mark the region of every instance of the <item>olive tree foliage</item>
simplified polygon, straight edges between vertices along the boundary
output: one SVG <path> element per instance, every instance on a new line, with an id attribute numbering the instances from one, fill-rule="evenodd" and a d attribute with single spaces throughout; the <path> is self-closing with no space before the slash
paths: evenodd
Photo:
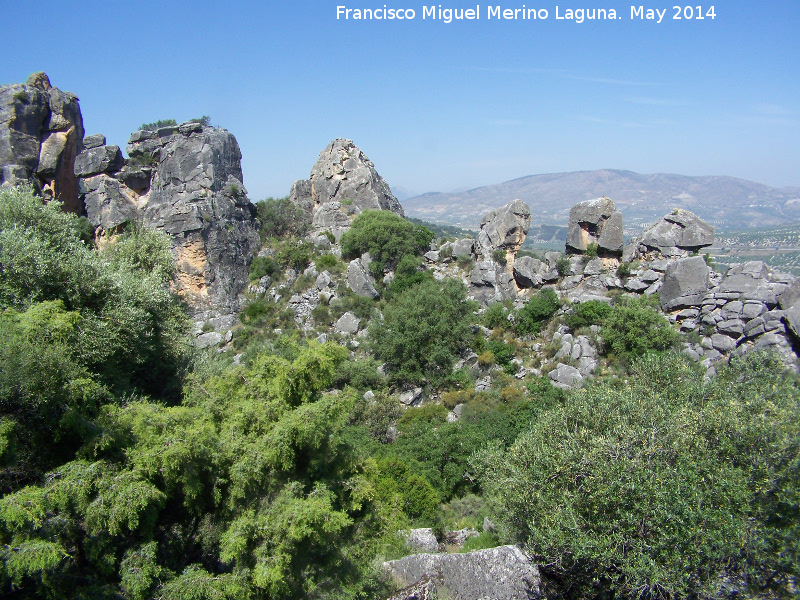
<path id="1" fill-rule="evenodd" d="M 800 392 L 797 379 L 763 354 L 734 360 L 714 378 L 706 382 L 700 369 L 684 357 L 670 353 L 651 353 L 634 363 L 627 384 L 597 383 L 572 394 L 568 401 L 546 412 L 507 450 L 487 448 L 472 459 L 481 484 L 498 505 L 498 517 L 548 570 L 570 586 L 570 597 L 589 597 L 609 589 L 620 598 L 712 598 L 736 588 L 741 597 L 790 596 L 800 563 Z"/>
<path id="2" fill-rule="evenodd" d="M 255 203 L 262 240 L 275 237 L 300 236 L 305 235 L 308 228 L 308 220 L 302 208 L 290 201 L 288 197 L 280 198 L 270 198 Z"/>
<path id="3" fill-rule="evenodd" d="M 393 212 L 385 210 L 368 210 L 359 214 L 353 221 L 349 230 L 343 234 L 340 240 L 343 256 L 354 258 L 368 252 L 372 260 L 370 267 L 376 275 L 388 268 L 394 268 L 404 256 L 418 254 L 427 250 L 434 237 L 433 232 L 423 226 L 414 224 Z"/>
<path id="4" fill-rule="evenodd" d="M 368 331 L 370 342 L 377 359 L 385 363 L 385 368 L 392 381 L 419 384 L 426 382 L 438 384 L 446 381 L 452 374 L 453 365 L 462 351 L 469 347 L 472 340 L 470 325 L 474 304 L 466 299 L 466 287 L 459 281 L 448 279 L 440 282 L 430 279 L 425 279 L 397 296 L 384 308 L 382 320 L 374 320 Z"/>

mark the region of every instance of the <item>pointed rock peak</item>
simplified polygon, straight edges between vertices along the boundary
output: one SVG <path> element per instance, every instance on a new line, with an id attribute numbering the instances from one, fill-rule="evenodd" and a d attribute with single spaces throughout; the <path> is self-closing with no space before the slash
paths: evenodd
<path id="1" fill-rule="evenodd" d="M 388 185 L 378 173 L 373 163 L 352 140 L 337 138 L 329 143 L 319 156 L 311 171 L 309 179 L 296 181 L 290 193 L 290 200 L 304 209 L 308 221 L 317 226 L 334 227 L 338 230 L 346 227 L 342 219 L 330 216 L 330 207 L 324 208 L 327 215 L 325 219 L 318 218 L 317 213 L 327 204 L 338 203 L 338 210 L 345 216 L 353 216 L 365 210 L 388 210 L 405 217 L 401 204 L 390 190 Z"/>

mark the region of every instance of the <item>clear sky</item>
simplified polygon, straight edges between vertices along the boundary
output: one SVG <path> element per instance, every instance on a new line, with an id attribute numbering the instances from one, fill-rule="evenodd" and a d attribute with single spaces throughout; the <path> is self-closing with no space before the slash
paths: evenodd
<path id="1" fill-rule="evenodd" d="M 244 176 L 251 200 L 287 195 L 293 180 L 307 177 L 320 151 L 336 136 L 354 139 L 393 188 L 420 193 L 470 188 L 532 174 L 606 168 L 699 175 L 731 175 L 776 186 L 800 185 L 800 0 L 730 1 L 700 5 L 704 14 L 714 5 L 715 19 L 673 20 L 675 2 L 655 2 L 641 6 L 665 11 L 662 23 L 631 18 L 631 3 L 580 0 L 570 3 L 546 0 L 509 3 L 443 2 L 442 8 L 480 7 L 480 20 L 450 22 L 421 18 L 425 6 L 439 6 L 419 0 L 149 1 L 92 0 L 31 2 L 0 0 L 2 20 L 0 83 L 23 82 L 30 72 L 45 70 L 55 86 L 79 95 L 87 133 L 105 133 L 109 143 L 124 147 L 131 132 L 142 123 L 170 117 L 180 121 L 206 114 L 236 135 L 242 150 Z M 336 20 L 336 7 L 381 9 L 415 9 L 414 20 Z M 487 7 L 547 9 L 547 20 L 488 20 Z M 562 17 L 568 8 L 615 8 L 618 20 L 556 20 L 556 5 Z"/>

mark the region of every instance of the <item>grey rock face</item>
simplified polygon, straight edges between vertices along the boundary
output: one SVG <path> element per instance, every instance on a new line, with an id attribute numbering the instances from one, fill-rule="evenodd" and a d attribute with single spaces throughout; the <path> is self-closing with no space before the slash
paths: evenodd
<path id="1" fill-rule="evenodd" d="M 102 173 L 112 173 L 120 170 L 124 164 L 124 159 L 118 146 L 114 145 L 93 147 L 85 150 L 78 155 L 75 160 L 74 172 L 77 177 L 88 177 Z"/>
<path id="2" fill-rule="evenodd" d="M 431 528 L 420 528 L 402 532 L 405 536 L 407 545 L 417 551 L 427 553 L 435 553 L 439 551 L 439 544 Z"/>
<path id="3" fill-rule="evenodd" d="M 542 262 L 532 257 L 524 256 L 515 260 L 513 267 L 513 274 L 518 286 L 524 288 L 537 287 L 542 285 L 543 281 L 541 276 Z"/>
<path id="4" fill-rule="evenodd" d="M 660 289 L 660 297 L 661 305 L 664 310 L 670 310 L 700 305 L 709 287 L 709 269 L 702 257 L 697 256 L 676 261 L 668 267 L 664 277 L 664 282 Z"/>
<path id="5" fill-rule="evenodd" d="M 341 236 L 350 226 L 350 219 L 339 202 L 333 201 L 319 206 L 317 210 L 313 212 L 312 223 L 312 231 L 317 232 L 328 231 L 333 234 L 337 242 L 340 240 Z"/>
<path id="6" fill-rule="evenodd" d="M 511 274 L 516 253 L 524 241 L 531 224 L 531 214 L 528 205 L 520 200 L 515 200 L 510 203 L 485 215 L 482 220 L 475 247 L 476 252 L 485 259 L 490 259 L 494 250 L 506 250 L 507 270 Z"/>
<path id="7" fill-rule="evenodd" d="M 471 298 L 485 305 L 506 300 L 514 300 L 517 294 L 513 276 L 504 270 L 498 264 L 491 260 L 484 260 L 477 263 L 470 276 L 469 294 Z"/>
<path id="8" fill-rule="evenodd" d="M 563 389 L 571 389 L 577 387 L 581 387 L 583 378 L 581 372 L 576 368 L 562 363 L 558 363 L 555 369 L 549 373 L 549 377 L 554 385 Z"/>
<path id="9" fill-rule="evenodd" d="M 467 238 L 463 239 L 459 239 L 452 243 L 452 249 L 454 257 L 465 256 L 470 256 L 473 254 L 474 246 L 474 240 Z"/>
<path id="10" fill-rule="evenodd" d="M 400 402 L 405 405 L 410 406 L 416 405 L 422 401 L 423 390 L 420 388 L 415 388 L 415 389 L 404 392 L 400 394 L 399 399 Z"/>
<path id="11" fill-rule="evenodd" d="M 604 197 L 579 203 L 572 208 L 570 212 L 566 245 L 567 252 L 574 253 L 585 253 L 590 243 L 597 243 L 599 254 L 618 256 L 622 255 L 624 243 L 622 213 L 616 209 L 614 202 L 608 198 Z"/>
<path id="12" fill-rule="evenodd" d="M 354 259 L 348 264 L 347 275 L 348 286 L 352 291 L 361 296 L 369 297 L 375 299 L 379 298 L 379 294 L 375 288 L 372 278 L 367 271 L 362 263 L 361 259 Z"/>
<path id="13" fill-rule="evenodd" d="M 83 145 L 85 149 L 95 148 L 106 145 L 106 139 L 105 135 L 101 134 L 95 134 L 84 137 L 83 141 Z"/>
<path id="14" fill-rule="evenodd" d="M 336 322 L 334 325 L 335 330 L 340 333 L 354 334 L 358 332 L 361 319 L 360 319 L 350 312 L 345 312 Z"/>
<path id="15" fill-rule="evenodd" d="M 241 152 L 234 136 L 224 129 L 203 126 L 198 123 L 188 123 L 178 127 L 163 128 L 157 131 L 140 131 L 132 133 L 127 149 L 131 160 L 117 172 L 94 175 L 81 179 L 81 190 L 88 218 L 101 234 L 110 233 L 127 220 L 138 219 L 146 226 L 163 231 L 170 236 L 178 268 L 175 291 L 184 297 L 195 312 L 210 310 L 226 313 L 238 312 L 240 305 L 238 294 L 248 286 L 248 264 L 259 243 L 254 212 L 242 183 Z M 85 151 L 78 166 L 99 164 L 78 171 L 89 174 L 100 168 L 107 171 L 115 160 L 114 146 L 100 146 Z"/>
<path id="16" fill-rule="evenodd" d="M 0 162 L 3 185 L 16 185 L 20 183 L 30 183 L 46 197 L 61 200 L 69 212 L 81 213 L 78 196 L 78 181 L 74 174 L 75 157 L 83 150 L 84 129 L 78 98 L 73 94 L 52 87 L 45 73 L 36 73 L 30 77 L 26 83 L 0 86 Z"/>
<path id="17" fill-rule="evenodd" d="M 539 570 L 517 546 L 502 546 L 463 554 L 420 554 L 385 563 L 383 567 L 400 586 L 413 586 L 419 583 L 425 585 L 431 594 L 446 593 L 453 600 L 475 600 L 489 598 L 493 600 L 531 600 L 543 597 Z M 420 598 L 420 596 L 402 593 L 393 597 L 400 599 Z"/>
<path id="18" fill-rule="evenodd" d="M 337 202 L 351 214 L 357 214 L 367 209 L 389 210 L 399 215 L 404 216 L 402 207 L 386 183 L 376 170 L 374 165 L 360 149 L 350 140 L 340 138 L 333 141 L 321 152 L 317 161 L 313 167 L 309 179 L 294 182 L 288 198 L 303 209 L 309 222 L 313 222 L 319 209 L 327 203 Z"/>
<path id="19" fill-rule="evenodd" d="M 687 252 L 695 252 L 714 243 L 714 230 L 712 226 L 705 222 L 689 211 L 682 209 L 675 209 L 672 214 L 667 215 L 643 233 L 639 241 L 640 251 L 658 251 L 664 256 L 680 256 Z"/>

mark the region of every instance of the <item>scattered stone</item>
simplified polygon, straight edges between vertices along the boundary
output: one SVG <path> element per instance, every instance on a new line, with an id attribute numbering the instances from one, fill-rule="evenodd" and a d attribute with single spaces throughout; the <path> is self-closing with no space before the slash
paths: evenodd
<path id="1" fill-rule="evenodd" d="M 379 294 L 375 288 L 372 278 L 363 265 L 361 259 L 354 259 L 349 263 L 347 271 L 347 280 L 349 289 L 358 295 L 375 299 L 379 299 Z"/>
<path id="2" fill-rule="evenodd" d="M 393 596 L 392 600 L 405 600 L 439 597 L 445 594 L 452 600 L 476 600 L 480 599 L 503 600 L 535 600 L 543 597 L 538 567 L 517 546 L 502 546 L 469 553 L 453 554 L 419 554 L 384 563 L 383 567 L 399 586 L 427 586 L 429 596 L 422 596 L 410 587 Z"/>
<path id="3" fill-rule="evenodd" d="M 549 377 L 552 381 L 553 385 L 562 389 L 570 389 L 582 386 L 583 377 L 577 368 L 562 363 L 558 363 L 555 369 L 549 373 Z"/>
<path id="4" fill-rule="evenodd" d="M 403 404 L 407 406 L 414 406 L 418 404 L 422 401 L 423 390 L 420 388 L 417 388 L 401 393 L 399 397 L 399 401 Z"/>
<path id="5" fill-rule="evenodd" d="M 419 529 L 412 529 L 408 531 L 400 532 L 404 535 L 407 546 L 418 552 L 435 553 L 439 551 L 439 544 L 431 528 L 421 528 Z"/>
<path id="6" fill-rule="evenodd" d="M 222 334 L 213 330 L 212 332 L 205 333 L 197 337 L 195 341 L 195 346 L 199 349 L 203 349 L 221 344 L 224 338 Z"/>
<path id="7" fill-rule="evenodd" d="M 736 344 L 735 340 L 728 336 L 720 334 L 715 334 L 711 336 L 712 347 L 720 352 L 726 353 L 729 352 L 735 348 Z"/>
<path id="8" fill-rule="evenodd" d="M 361 320 L 352 313 L 350 312 L 345 312 L 336 322 L 333 327 L 338 333 L 349 334 L 353 334 L 358 333 Z"/>

